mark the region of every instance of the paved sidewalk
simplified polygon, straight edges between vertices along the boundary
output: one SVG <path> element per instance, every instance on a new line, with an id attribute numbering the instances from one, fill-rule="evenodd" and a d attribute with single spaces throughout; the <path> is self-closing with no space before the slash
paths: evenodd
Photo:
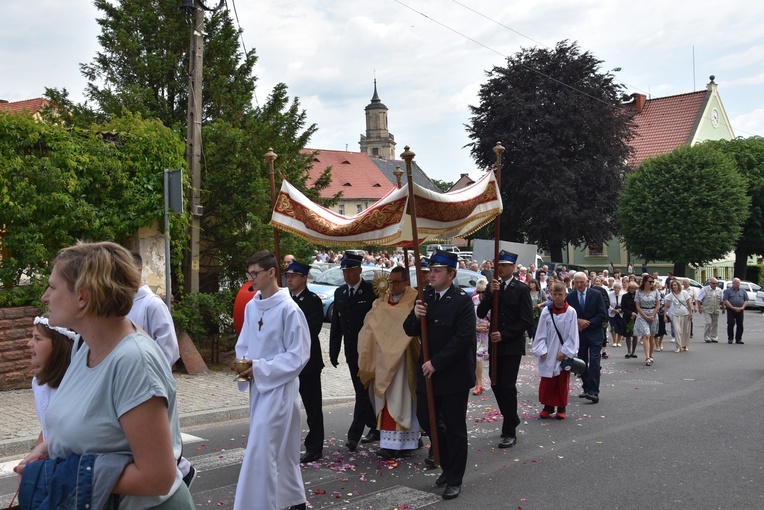
<path id="1" fill-rule="evenodd" d="M 234 381 L 235 374 L 232 370 L 193 376 L 181 373 L 174 373 L 177 387 L 178 409 L 182 428 L 207 423 L 220 422 L 249 417 L 248 394 L 239 392 Z M 35 409 L 34 399 L 31 389 L 0 391 L 0 407 L 3 411 L 0 415 L 0 458 L 28 452 L 39 434 L 40 428 Z M 340 401 L 353 400 L 353 391 L 343 353 L 340 357 L 341 363 L 336 369 L 329 362 L 329 352 L 328 324 L 326 324 L 320 335 L 326 368 L 322 372 L 322 386 L 325 405 Z"/>

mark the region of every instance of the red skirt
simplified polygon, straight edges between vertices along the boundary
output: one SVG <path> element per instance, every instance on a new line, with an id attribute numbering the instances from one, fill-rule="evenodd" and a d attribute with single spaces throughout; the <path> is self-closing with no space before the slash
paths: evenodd
<path id="1" fill-rule="evenodd" d="M 542 377 L 540 382 L 539 391 L 539 400 L 542 405 L 553 406 L 568 406 L 568 400 L 570 372 L 562 371 L 559 376 L 551 377 Z"/>

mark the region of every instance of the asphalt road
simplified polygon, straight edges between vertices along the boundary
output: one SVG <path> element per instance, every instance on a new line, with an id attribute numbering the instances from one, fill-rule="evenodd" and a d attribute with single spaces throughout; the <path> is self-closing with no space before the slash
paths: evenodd
<path id="1" fill-rule="evenodd" d="M 610 348 L 611 359 L 603 360 L 601 399 L 598 405 L 578 398 L 578 383 L 572 392 L 567 421 L 538 420 L 538 379 L 533 358 L 526 356 L 519 382 L 522 422 L 517 446 L 505 451 L 497 448 L 500 418 L 491 392 L 469 398 L 470 455 L 462 493 L 458 499 L 444 502 L 434 482 L 441 470 L 426 470 L 423 461 L 426 449 L 396 462 L 380 461 L 374 453 L 375 445 L 363 445 L 352 455 L 343 446 L 352 411 L 350 403 L 325 406 L 326 438 L 323 460 L 302 469 L 311 508 L 412 510 L 417 508 L 488 509 L 500 508 L 517 509 L 764 509 L 764 398 L 764 315 L 756 311 L 746 311 L 744 345 L 703 344 L 700 320 L 689 353 L 673 353 L 673 344 L 665 343 L 666 350 L 656 353 L 653 367 L 645 367 L 643 359 L 624 359 L 625 348 Z M 231 509 L 240 466 L 249 432 L 246 419 L 184 429 L 186 444 L 184 452 L 201 473 L 191 489 L 197 508 Z M 15 491 L 15 475 L 0 476 L 0 494 Z"/>
<path id="2" fill-rule="evenodd" d="M 352 408 L 348 403 L 326 407 L 327 440 L 323 460 L 302 470 L 312 508 L 405 509 L 427 508 L 596 509 L 764 509 L 764 432 L 762 402 L 764 386 L 764 317 L 757 311 L 747 311 L 745 345 L 703 344 L 701 332 L 693 340 L 689 353 L 674 354 L 672 343 L 656 355 L 653 367 L 645 367 L 643 359 L 624 359 L 625 348 L 610 348 L 611 358 L 604 361 L 600 404 L 595 405 L 576 397 L 578 391 L 572 392 L 567 421 L 538 420 L 536 363 L 528 356 L 520 377 L 520 400 L 523 416 L 517 447 L 504 451 L 496 448 L 500 419 L 491 393 L 469 398 L 470 457 L 461 497 L 452 501 L 443 501 L 433 483 L 441 470 L 424 470 L 425 450 L 396 462 L 378 461 L 373 446 L 362 446 L 356 454 L 350 454 L 342 447 Z M 187 446 L 186 454 L 201 471 L 192 491 L 198 507 L 230 508 L 248 430 L 247 421 L 237 421 L 183 431 L 201 439 Z"/>

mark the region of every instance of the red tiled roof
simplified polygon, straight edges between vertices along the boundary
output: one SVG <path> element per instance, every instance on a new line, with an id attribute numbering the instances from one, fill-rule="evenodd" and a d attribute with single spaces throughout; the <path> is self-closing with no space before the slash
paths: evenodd
<path id="1" fill-rule="evenodd" d="M 670 152 L 680 146 L 690 142 L 706 99 L 707 90 L 646 100 L 644 107 L 634 118 L 636 124 L 635 137 L 630 143 L 635 150 L 629 161 L 630 166 L 635 167 L 645 159 L 649 157 Z M 633 104 L 628 107 L 635 108 Z"/>
<path id="2" fill-rule="evenodd" d="M 11 102 L 0 102 L 0 110 L 13 114 L 20 113 L 27 111 L 31 114 L 35 114 L 49 104 L 49 100 L 42 98 L 33 99 Z"/>
<path id="3" fill-rule="evenodd" d="M 325 150 L 320 150 L 315 157 L 310 173 L 309 181 L 314 182 L 327 167 L 332 166 L 332 183 L 320 193 L 322 197 L 330 197 L 341 191 L 343 199 L 371 199 L 378 200 L 387 194 L 394 187 L 368 156 L 364 153 L 356 152 Z M 302 153 L 313 153 L 315 149 L 304 149 Z"/>

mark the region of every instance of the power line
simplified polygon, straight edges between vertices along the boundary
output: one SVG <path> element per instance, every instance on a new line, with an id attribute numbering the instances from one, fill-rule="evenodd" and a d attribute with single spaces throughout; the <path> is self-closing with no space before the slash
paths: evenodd
<path id="1" fill-rule="evenodd" d="M 404 7 L 422 16 L 448 30 L 472 42 L 501 56 L 506 59 L 510 58 L 501 52 L 456 30 L 412 7 L 404 3 L 400 0 L 392 0 Z M 537 69 L 518 62 L 520 66 L 560 85 L 591 99 L 612 107 L 616 107 L 619 105 L 614 105 L 577 88 L 561 81 Z"/>
<path id="2" fill-rule="evenodd" d="M 240 24 L 236 7 L 235 0 L 230 0 L 233 6 L 233 10 L 240 37 L 241 45 L 244 52 L 244 58 L 246 59 L 248 56 L 248 54 L 244 40 L 243 31 Z M 256 89 L 253 92 L 253 96 L 255 100 L 256 105 L 260 106 L 257 98 Z M 228 7 L 227 0 L 226 1 L 226 7 Z"/>

